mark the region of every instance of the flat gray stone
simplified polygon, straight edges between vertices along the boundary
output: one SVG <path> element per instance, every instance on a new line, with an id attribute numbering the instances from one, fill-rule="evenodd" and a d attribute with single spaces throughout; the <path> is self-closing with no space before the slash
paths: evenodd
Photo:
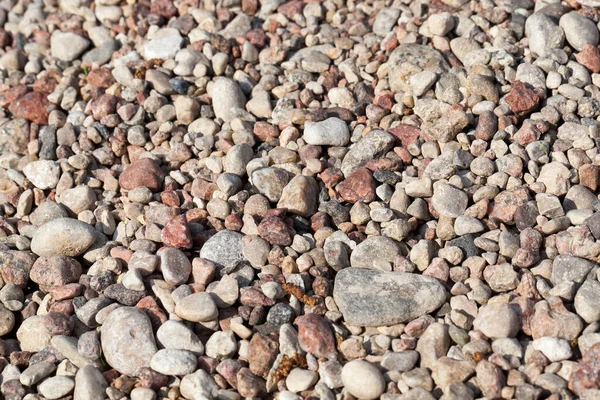
<path id="1" fill-rule="evenodd" d="M 392 239 L 382 236 L 373 236 L 360 243 L 352 252 L 350 259 L 350 263 L 352 267 L 372 269 L 379 269 L 377 266 L 379 262 L 385 262 L 393 264 L 394 258 L 400 254 L 400 248 L 398 243 Z"/>
<path id="2" fill-rule="evenodd" d="M 333 295 L 337 305 L 342 313 L 346 323 L 359 326 L 387 326 L 409 321 L 431 312 L 440 307 L 446 301 L 446 290 L 437 279 L 420 275 L 398 272 L 387 272 L 358 268 L 346 268 L 336 275 Z"/>
<path id="3" fill-rule="evenodd" d="M 554 286 L 558 285 L 565 282 L 573 282 L 577 284 L 581 284 L 596 264 L 594 262 L 581 258 L 568 255 L 559 255 L 553 259 L 551 280 Z"/>

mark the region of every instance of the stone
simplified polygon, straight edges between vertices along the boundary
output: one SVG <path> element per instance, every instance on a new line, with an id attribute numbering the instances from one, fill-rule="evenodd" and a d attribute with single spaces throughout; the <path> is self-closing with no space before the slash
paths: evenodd
<path id="1" fill-rule="evenodd" d="M 306 121 L 305 123 L 303 137 L 307 144 L 321 146 L 346 146 L 351 138 L 347 124 L 342 120 L 336 117 L 332 117 L 318 122 Z"/>
<path id="2" fill-rule="evenodd" d="M 409 89 L 409 80 L 412 75 L 425 70 L 439 74 L 447 72 L 449 67 L 443 56 L 439 52 L 433 48 L 428 46 L 409 43 L 411 44 L 403 44 L 399 46 L 391 53 L 388 61 L 389 67 L 389 78 L 391 90 L 395 92 L 407 92 Z"/>
<path id="3" fill-rule="evenodd" d="M 172 247 L 170 248 L 162 248 L 157 254 L 160 258 L 160 267 L 163 275 L 166 282 L 173 285 L 180 285 L 187 282 L 192 270 L 192 266 L 186 255 L 180 250 Z"/>
<path id="4" fill-rule="evenodd" d="M 309 313 L 297 318 L 296 323 L 298 327 L 298 339 L 301 349 L 313 355 L 318 358 L 326 358 L 336 351 L 336 345 L 334 337 L 329 324 L 326 319 L 313 313 Z"/>
<path id="5" fill-rule="evenodd" d="M 289 391 L 296 393 L 304 391 L 309 389 L 314 386 L 317 382 L 319 378 L 319 373 L 305 369 L 299 368 L 294 368 L 286 378 L 286 386 Z"/>
<path id="6" fill-rule="evenodd" d="M 210 321 L 216 318 L 218 314 L 217 306 L 209 293 L 203 292 L 198 292 L 180 299 L 175 308 L 175 313 L 181 318 L 188 321 L 197 322 L 203 322 Z"/>
<path id="7" fill-rule="evenodd" d="M 131 307 L 120 307 L 111 312 L 101 328 L 101 336 L 102 350 L 108 364 L 113 368 L 123 374 L 131 376 L 137 376 L 141 368 L 148 366 L 157 350 L 154 336 L 150 320 L 144 311 Z"/>
<path id="8" fill-rule="evenodd" d="M 410 321 L 433 311 L 440 307 L 446 301 L 446 291 L 439 281 L 434 278 L 399 272 L 387 272 L 358 268 L 348 268 L 341 271 L 336 275 L 333 296 L 347 323 L 360 326 L 387 326 Z"/>
<path id="9" fill-rule="evenodd" d="M 580 51 L 587 45 L 597 46 L 600 36 L 598 29 L 593 21 L 574 11 L 562 15 L 558 25 L 563 29 L 567 41 L 575 50 Z"/>
<path id="10" fill-rule="evenodd" d="M 200 257 L 213 262 L 217 268 L 225 273 L 228 273 L 234 270 L 240 262 L 244 260 L 242 249 L 242 239 L 243 235 L 237 232 L 228 230 L 222 230 L 217 233 L 208 240 L 202 247 L 200 251 Z"/>
<path id="11" fill-rule="evenodd" d="M 373 236 L 363 241 L 352 251 L 350 259 L 351 267 L 373 269 L 379 269 L 379 263 L 374 263 L 375 259 L 379 262 L 386 262 L 392 265 L 396 256 L 401 254 L 400 247 L 396 241 L 387 237 L 379 236 Z"/>
<path id="12" fill-rule="evenodd" d="M 88 210 L 93 210 L 97 199 L 95 192 L 88 185 L 79 185 L 74 188 L 66 190 L 60 194 L 59 203 L 61 204 L 74 215 L 78 215 L 82 212 Z"/>
<path id="13" fill-rule="evenodd" d="M 566 195 L 570 187 L 570 172 L 568 168 L 561 163 L 557 162 L 552 162 L 543 166 L 537 181 L 543 183 L 546 187 L 546 193 L 552 194 L 558 196 Z"/>
<path id="14" fill-rule="evenodd" d="M 565 39 L 565 35 L 562 28 L 558 26 L 550 16 L 540 12 L 536 12 L 529 16 L 525 23 L 525 33 L 529 40 L 530 49 L 541 57 L 545 57 L 548 50 L 562 47 Z"/>
<path id="15" fill-rule="evenodd" d="M 93 227 L 81 221 L 69 218 L 58 218 L 50 221 L 38 228 L 35 232 L 31 242 L 31 248 L 32 252 L 39 256 L 49 256 L 60 255 L 70 257 L 75 257 L 80 255 L 86 251 L 96 240 L 96 232 Z"/>
<path id="16" fill-rule="evenodd" d="M 216 398 L 219 392 L 219 388 L 212 377 L 208 373 L 201 369 L 200 369 L 192 374 L 188 374 L 181 379 L 180 388 L 181 395 L 190 400 L 203 400 L 209 398 Z"/>
<path id="17" fill-rule="evenodd" d="M 60 167 L 56 162 L 49 160 L 39 160 L 28 163 L 24 168 L 23 172 L 29 181 L 36 187 L 43 190 L 55 188 L 59 181 L 60 175 Z"/>
<path id="18" fill-rule="evenodd" d="M 170 220 L 161 232 L 161 238 L 165 245 L 178 248 L 191 249 L 193 245 L 192 239 L 186 219 L 184 215 L 178 215 Z"/>
<path id="19" fill-rule="evenodd" d="M 519 318 L 517 314 L 509 304 L 498 302 L 493 302 L 481 307 L 473 322 L 474 328 L 480 330 L 483 334 L 492 339 L 515 337 L 520 328 Z"/>
<path id="20" fill-rule="evenodd" d="M 35 262 L 30 272 L 30 277 L 32 281 L 37 283 L 42 287 L 58 287 L 66 285 L 70 283 L 77 283 L 82 273 L 82 268 L 81 264 L 72 258 L 60 255 L 52 256 L 40 256 Z"/>
<path id="21" fill-rule="evenodd" d="M 433 208 L 442 215 L 454 218 L 462 216 L 466 209 L 468 204 L 468 196 L 461 190 L 449 184 L 439 184 L 434 187 L 434 193 L 431 202 Z"/>
<path id="22" fill-rule="evenodd" d="M 336 188 L 341 197 L 346 201 L 352 203 L 361 202 L 368 203 L 374 201 L 376 194 L 376 186 L 371 172 L 366 168 L 359 168 L 352 172 L 345 180 L 338 184 Z"/>
<path id="23" fill-rule="evenodd" d="M 214 83 L 212 89 L 212 103 L 215 114 L 217 118 L 221 118 L 225 121 L 229 121 L 235 117 L 236 109 L 244 110 L 246 103 L 246 97 L 236 82 L 227 78 L 218 78 Z"/>
<path id="24" fill-rule="evenodd" d="M 76 372 L 75 379 L 75 391 L 73 394 L 73 400 L 104 400 L 106 388 L 108 387 L 106 380 L 100 371 L 95 367 L 91 365 L 85 365 Z"/>
<path id="25" fill-rule="evenodd" d="M 341 376 L 345 389 L 354 396 L 361 399 L 376 399 L 380 397 L 385 390 L 386 386 L 384 377 L 377 367 L 372 364 L 362 360 L 353 360 L 344 365 Z"/>
<path id="26" fill-rule="evenodd" d="M 177 53 L 182 47 L 184 40 L 177 29 L 173 28 L 162 28 L 153 34 L 152 39 L 148 41 L 144 44 L 144 58 L 147 60 L 158 59 L 162 59 L 164 60 L 174 58 Z"/>
<path id="27" fill-rule="evenodd" d="M 548 358 L 550 362 L 558 362 L 563 361 L 569 359 L 572 355 L 571 347 L 568 341 L 564 339 L 552 337 L 543 337 L 533 340 L 533 349 L 540 351 Z"/>
<path id="28" fill-rule="evenodd" d="M 585 281 L 578 290 L 574 299 L 574 304 L 575 310 L 579 316 L 583 318 L 588 323 L 600 321 L 600 310 L 597 305 L 600 300 L 600 282 L 593 280 L 585 280 Z"/>
<path id="29" fill-rule="evenodd" d="M 373 24 L 373 32 L 378 35 L 383 36 L 389 33 L 397 22 L 400 15 L 401 10 L 397 8 L 393 8 L 383 7 L 378 13 Z"/>
<path id="30" fill-rule="evenodd" d="M 190 351 L 179 349 L 161 349 L 156 352 L 150 361 L 150 365 L 152 369 L 162 374 L 167 375 L 179 376 L 191 374 L 197 369 L 197 363 L 196 356 Z"/>
<path id="31" fill-rule="evenodd" d="M 47 399 L 51 400 L 63 398 L 63 397 L 72 392 L 75 386 L 75 382 L 72 377 L 62 376 L 56 376 L 47 379 L 42 382 L 37 388 L 38 392 Z"/>
<path id="32" fill-rule="evenodd" d="M 169 349 L 178 349 L 187 350 L 197 355 L 202 355 L 204 351 L 204 346 L 200 340 L 193 331 L 189 329 L 186 325 L 181 322 L 173 320 L 169 320 L 161 324 L 156 333 L 156 341 L 159 346 Z"/>
<path id="33" fill-rule="evenodd" d="M 289 173 L 284 169 L 272 167 L 256 169 L 252 174 L 252 182 L 259 192 L 266 197 L 272 202 L 278 202 L 280 199 L 284 188 L 288 183 L 290 179 Z"/>
<path id="34" fill-rule="evenodd" d="M 119 177 L 119 183 L 122 188 L 126 190 L 131 190 L 135 188 L 143 186 L 153 191 L 157 191 L 161 189 L 164 177 L 163 173 L 155 161 L 147 158 L 140 158 L 128 166 Z"/>
<path id="35" fill-rule="evenodd" d="M 363 166 L 368 162 L 382 156 L 391 149 L 395 141 L 393 136 L 381 130 L 373 130 L 367 134 L 357 143 L 351 148 L 345 156 L 342 162 L 341 169 L 344 175 L 348 176 L 357 169 Z"/>
<path id="36" fill-rule="evenodd" d="M 568 255 L 559 255 L 553 259 L 551 281 L 555 286 L 566 282 L 573 282 L 576 284 L 581 284 L 590 272 L 596 265 L 595 263 L 581 258 Z"/>
<path id="37" fill-rule="evenodd" d="M 317 201 L 319 189 L 318 185 L 314 178 L 301 175 L 298 175 L 290 180 L 283 190 L 280 199 L 277 204 L 277 208 L 285 208 L 290 213 L 306 217 L 312 216 L 316 212 L 317 206 Z"/>
<path id="38" fill-rule="evenodd" d="M 56 29 L 51 36 L 50 43 L 51 52 L 52 56 L 62 61 L 71 62 L 80 56 L 90 45 L 90 41 L 83 37 L 72 32 L 62 32 Z"/>

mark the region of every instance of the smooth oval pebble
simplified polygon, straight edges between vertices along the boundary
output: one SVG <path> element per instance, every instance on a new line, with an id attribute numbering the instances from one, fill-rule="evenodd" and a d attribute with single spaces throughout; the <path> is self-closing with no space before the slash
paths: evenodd
<path id="1" fill-rule="evenodd" d="M 48 379 L 42 382 L 38 387 L 39 393 L 47 399 L 52 400 L 61 398 L 67 395 L 74 389 L 75 385 L 75 381 L 71 377 L 63 376 L 56 376 Z"/>
<path id="2" fill-rule="evenodd" d="M 180 376 L 192 373 L 196 370 L 197 366 L 196 356 L 190 351 L 178 349 L 161 349 L 152 358 L 150 364 L 151 368 L 157 372 L 166 375 Z"/>
<path id="3" fill-rule="evenodd" d="M 39 256 L 45 256 L 60 255 L 72 257 L 78 256 L 85 252 L 96 240 L 96 231 L 92 226 L 78 220 L 69 218 L 58 218 L 50 221 L 39 227 L 35 232 L 31 242 L 31 248 L 32 252 Z"/>
<path id="4" fill-rule="evenodd" d="M 349 393 L 358 398 L 367 400 L 372 399 L 377 399 L 385 390 L 385 380 L 382 374 L 377 367 L 365 361 L 359 360 L 354 360 L 344 365 L 341 374 L 341 379 Z"/>

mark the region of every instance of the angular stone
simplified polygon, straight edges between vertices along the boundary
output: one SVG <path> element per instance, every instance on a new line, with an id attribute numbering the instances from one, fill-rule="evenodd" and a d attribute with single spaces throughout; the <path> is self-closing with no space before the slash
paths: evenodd
<path id="1" fill-rule="evenodd" d="M 242 252 L 242 239 L 243 235 L 237 232 L 228 230 L 221 230 L 213 236 L 205 243 L 200 251 L 200 257 L 212 262 L 220 269 L 224 269 L 225 273 L 231 272 L 244 258 Z"/>

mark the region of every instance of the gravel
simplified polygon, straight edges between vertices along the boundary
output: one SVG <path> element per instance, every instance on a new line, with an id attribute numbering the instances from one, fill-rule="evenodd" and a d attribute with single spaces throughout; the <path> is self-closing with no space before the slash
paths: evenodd
<path id="1" fill-rule="evenodd" d="M 274 398 L 443 399 L 592 399 L 600 394 L 600 329 L 598 261 L 600 257 L 599 132 L 600 43 L 598 1 L 430 1 L 338 2 L 243 0 L 214 2 L 153 0 L 145 2 L 106 0 L 43 2 L 13 0 L 0 9 L 0 398 L 17 399 L 132 400 Z"/>

